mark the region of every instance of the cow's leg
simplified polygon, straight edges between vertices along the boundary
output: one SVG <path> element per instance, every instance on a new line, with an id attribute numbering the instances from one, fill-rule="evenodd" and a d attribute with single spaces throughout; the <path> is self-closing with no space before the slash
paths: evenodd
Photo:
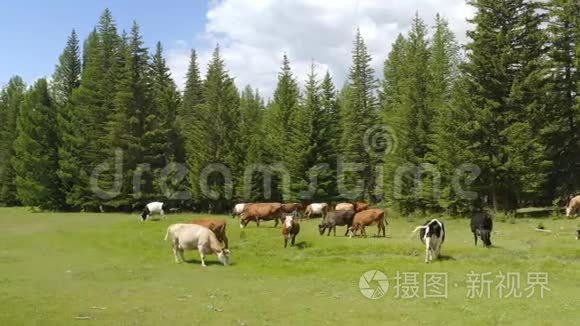
<path id="1" fill-rule="evenodd" d="M 430 259 L 430 238 L 426 238 L 425 241 L 425 263 L 429 263 Z"/>
<path id="2" fill-rule="evenodd" d="M 180 261 L 178 255 L 178 250 L 176 246 L 173 246 L 173 250 L 175 261 L 176 263 L 180 263 Z"/>
<path id="3" fill-rule="evenodd" d="M 199 251 L 201 262 L 202 267 L 206 267 L 205 258 L 205 256 L 202 250 L 201 249 L 201 248 L 198 249 Z"/>
<path id="4" fill-rule="evenodd" d="M 184 249 L 182 248 L 178 248 L 178 252 L 181 262 L 185 262 L 184 251 Z"/>
<path id="5" fill-rule="evenodd" d="M 296 234 L 293 234 L 292 236 L 291 245 L 294 246 L 296 237 Z"/>
<path id="6" fill-rule="evenodd" d="M 333 236 L 336 236 L 336 227 L 338 226 L 334 225 L 333 226 Z"/>
<path id="7" fill-rule="evenodd" d="M 473 233 L 474 237 L 475 246 L 477 246 L 478 236 L 477 237 L 477 232 L 474 231 Z"/>
<path id="8" fill-rule="evenodd" d="M 163 209 L 161 209 L 160 214 L 162 218 L 165 218 L 165 214 Z"/>
<path id="9" fill-rule="evenodd" d="M 284 248 L 288 247 L 287 246 L 288 240 L 288 236 L 286 235 L 284 235 Z"/>
<path id="10" fill-rule="evenodd" d="M 348 234 L 349 230 L 351 226 L 352 225 L 346 225 L 346 231 L 344 235 L 346 237 Z"/>

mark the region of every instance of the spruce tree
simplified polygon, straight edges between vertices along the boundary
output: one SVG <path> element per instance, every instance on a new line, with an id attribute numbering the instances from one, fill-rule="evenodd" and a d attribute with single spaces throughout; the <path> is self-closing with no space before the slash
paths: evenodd
<path id="1" fill-rule="evenodd" d="M 550 194 L 558 194 L 563 196 L 580 189 L 580 158 L 578 154 L 580 150 L 580 105 L 577 96 L 580 85 L 578 81 L 580 76 L 578 60 L 580 45 L 580 24 L 578 20 L 580 13 L 580 5 L 577 1 L 567 0 L 552 0 L 546 6 L 549 16 L 547 31 L 548 35 L 548 51 L 549 59 L 546 63 L 549 72 L 549 78 L 547 102 L 548 110 L 541 120 L 548 123 L 543 136 L 547 149 L 547 155 L 553 162 L 553 167 L 550 171 L 548 178 L 549 182 L 547 187 Z"/>
<path id="2" fill-rule="evenodd" d="M 360 170 L 339 175 L 339 183 L 343 185 L 340 195 L 346 199 L 361 199 L 374 200 L 375 178 L 375 166 L 381 158 L 376 156 L 372 149 L 365 145 L 365 139 L 369 136 L 366 131 L 373 127 L 381 126 L 378 117 L 378 109 L 375 94 L 377 84 L 374 75 L 374 71 L 370 65 L 372 59 L 367 49 L 359 29 L 357 30 L 352 52 L 352 62 L 348 78 L 347 89 L 344 95 L 341 110 L 341 124 L 342 132 L 341 137 L 342 159 L 345 164 L 359 164 Z M 362 189 L 353 189 L 360 179 L 364 182 Z"/>
<path id="3" fill-rule="evenodd" d="M 546 168 L 543 146 L 538 138 L 537 123 L 543 109 L 539 100 L 543 92 L 541 64 L 542 48 L 545 41 L 540 30 L 541 17 L 537 10 L 538 3 L 533 3 L 522 0 L 514 0 L 499 2 L 488 0 L 476 0 L 469 3 L 476 8 L 476 14 L 472 21 L 475 25 L 475 30 L 467 32 L 471 42 L 467 44 L 468 62 L 462 67 L 466 78 L 467 104 L 474 108 L 468 117 L 469 121 L 458 121 L 457 123 L 472 123 L 474 128 L 471 140 L 470 150 L 478 154 L 473 162 L 481 168 L 482 174 L 477 181 L 488 196 L 494 209 L 514 209 L 520 201 L 528 198 L 538 191 L 544 179 Z"/>
<path id="4" fill-rule="evenodd" d="M 59 209 L 64 201 L 64 195 L 60 192 L 61 188 L 56 173 L 58 167 L 57 130 L 56 122 L 57 118 L 56 108 L 49 95 L 48 85 L 45 79 L 39 79 L 27 93 L 20 109 L 17 124 L 18 135 L 14 143 L 14 154 L 12 161 L 16 175 L 16 186 L 19 200 L 26 206 L 37 206 L 42 209 Z"/>
<path id="5" fill-rule="evenodd" d="M 0 93 L 0 205 L 13 206 L 21 204 L 17 195 L 15 179 L 15 173 L 12 161 L 14 154 L 14 142 L 18 134 L 17 129 L 17 119 L 24 97 L 25 89 L 25 85 L 21 77 L 16 76 L 11 78 L 6 86 Z"/>
<path id="6" fill-rule="evenodd" d="M 81 68 L 82 68 L 80 55 L 79 42 L 76 32 L 74 28 L 69 37 L 65 48 L 59 58 L 59 63 L 56 67 L 51 84 L 53 97 L 58 104 L 62 106 L 69 101 L 73 91 L 80 86 Z"/>

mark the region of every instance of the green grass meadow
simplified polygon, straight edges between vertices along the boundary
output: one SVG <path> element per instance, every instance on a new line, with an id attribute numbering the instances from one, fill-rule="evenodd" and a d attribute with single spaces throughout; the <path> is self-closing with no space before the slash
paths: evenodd
<path id="1" fill-rule="evenodd" d="M 264 222 L 258 229 L 254 222 L 242 231 L 236 220 L 228 216 L 220 216 L 228 221 L 232 266 L 219 265 L 215 256 L 208 256 L 208 268 L 201 268 L 197 251 L 185 252 L 190 263 L 175 264 L 169 242 L 163 241 L 167 225 L 209 215 L 173 214 L 160 221 L 140 222 L 137 214 L 34 213 L 24 208 L 1 208 L 0 213 L 0 325 L 339 325 L 434 325 L 563 325 L 578 324 L 580 305 L 580 241 L 574 239 L 579 220 L 518 219 L 509 223 L 495 222 L 494 248 L 474 247 L 468 219 L 445 220 L 447 236 L 442 248 L 442 259 L 430 264 L 424 264 L 424 248 L 411 231 L 424 220 L 388 219 L 387 238 L 343 238 L 344 227 L 338 227 L 336 237 L 318 235 L 318 219 L 302 222 L 297 246 L 284 249 L 280 228 L 273 228 L 273 222 Z M 365 298 L 358 289 L 359 277 L 368 270 L 379 270 L 387 275 L 390 284 L 387 294 L 376 300 Z M 498 272 L 520 273 L 522 298 L 498 298 Z M 423 298 L 425 273 L 447 273 L 447 298 Z M 419 298 L 397 298 L 396 272 L 417 272 L 419 285 Z M 490 298 L 468 298 L 468 273 L 490 273 Z M 527 272 L 545 272 L 549 275 L 548 290 L 541 299 L 538 290 L 531 298 L 526 298 Z M 540 221 L 549 232 L 534 231 Z M 370 235 L 377 233 L 374 226 L 366 231 Z"/>

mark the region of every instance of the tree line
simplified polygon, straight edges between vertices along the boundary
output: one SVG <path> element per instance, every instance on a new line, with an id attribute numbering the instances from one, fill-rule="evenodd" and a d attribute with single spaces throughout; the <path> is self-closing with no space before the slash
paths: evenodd
<path id="1" fill-rule="evenodd" d="M 364 39 L 358 29 L 354 40 L 348 80 L 338 89 L 329 72 L 318 76 L 314 64 L 301 89 L 288 57 L 284 54 L 273 97 L 266 100 L 251 86 L 238 90 L 217 46 L 202 77 L 196 50 L 192 50 L 184 89 L 181 93 L 171 76 L 159 42 L 152 52 L 144 46 L 138 24 L 134 23 L 129 32 L 119 32 L 110 10 L 105 10 L 98 23 L 82 44 L 73 29 L 50 81 L 41 78 L 28 87 L 18 75 L 10 79 L 0 92 L 0 204 L 8 206 L 25 205 L 50 210 L 133 210 L 152 200 L 163 200 L 200 210 L 226 210 L 235 202 L 258 201 L 319 201 L 362 200 L 384 203 L 403 212 L 464 212 L 476 206 L 488 205 L 497 210 L 510 210 L 526 205 L 550 205 L 553 200 L 580 189 L 580 102 L 577 97 L 580 59 L 580 4 L 573 0 L 553 0 L 543 3 L 520 0 L 473 0 L 468 2 L 476 9 L 465 46 L 458 43 L 446 20 L 438 14 L 431 28 L 416 14 L 409 32 L 398 36 L 385 60 L 381 79 L 377 80 Z"/>

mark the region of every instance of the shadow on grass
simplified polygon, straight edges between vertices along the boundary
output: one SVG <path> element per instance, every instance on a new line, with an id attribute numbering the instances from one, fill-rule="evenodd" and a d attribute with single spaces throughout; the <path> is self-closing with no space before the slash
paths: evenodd
<path id="1" fill-rule="evenodd" d="M 209 266 L 218 265 L 223 266 L 223 264 L 217 260 L 213 260 L 209 259 L 206 258 L 205 262 L 207 266 Z M 187 259 L 186 258 L 185 263 L 189 264 L 193 264 L 201 266 L 201 260 L 191 258 L 193 259 Z M 235 265 L 232 263 L 228 264 L 231 265 Z"/>
<path id="2" fill-rule="evenodd" d="M 457 260 L 453 257 L 448 255 L 440 255 L 438 258 L 438 260 L 443 261 L 454 261 Z"/>
<path id="3" fill-rule="evenodd" d="M 300 242 L 295 243 L 295 247 L 296 247 L 300 250 L 302 250 L 306 248 L 311 248 L 312 246 L 312 244 L 304 241 L 300 241 Z"/>

